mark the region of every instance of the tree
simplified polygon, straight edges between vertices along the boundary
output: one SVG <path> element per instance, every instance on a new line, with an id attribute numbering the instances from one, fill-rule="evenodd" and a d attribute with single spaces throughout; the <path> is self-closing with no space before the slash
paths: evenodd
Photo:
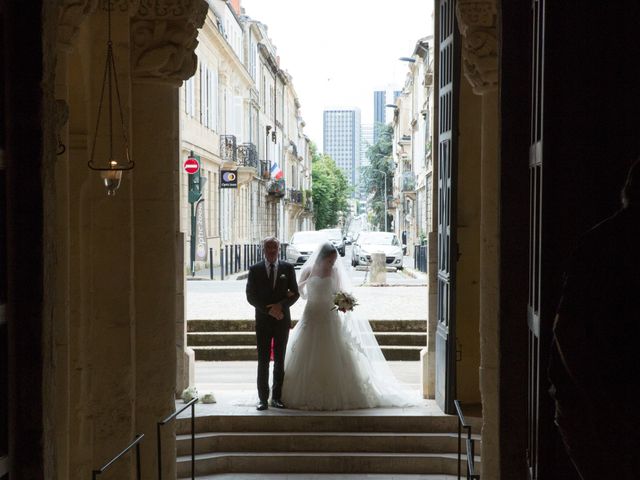
<path id="1" fill-rule="evenodd" d="M 350 190 L 347 180 L 343 172 L 338 168 L 333 160 L 327 155 L 318 152 L 317 147 L 312 142 L 311 146 L 312 162 L 312 196 L 316 221 L 315 225 L 317 230 L 337 226 L 340 212 L 346 212 L 348 209 L 348 197 Z"/>
<path id="2" fill-rule="evenodd" d="M 393 193 L 393 187 L 394 165 L 392 160 L 393 140 L 393 128 L 390 123 L 389 125 L 380 125 L 378 140 L 367 151 L 367 156 L 369 160 L 369 165 L 363 168 L 361 174 L 361 184 L 368 197 L 368 203 L 371 214 L 370 222 L 380 230 L 385 230 L 385 221 L 384 217 L 385 203 Z M 385 183 L 385 176 L 382 172 L 386 173 L 386 186 Z M 389 225 L 392 219 L 388 219 Z"/>

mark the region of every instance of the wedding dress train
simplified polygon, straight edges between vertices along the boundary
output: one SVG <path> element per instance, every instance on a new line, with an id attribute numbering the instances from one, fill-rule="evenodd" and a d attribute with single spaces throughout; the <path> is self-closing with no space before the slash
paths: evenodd
<path id="1" fill-rule="evenodd" d="M 333 295 L 339 290 L 336 275 L 323 277 L 311 276 L 306 282 L 307 302 L 301 319 L 290 335 L 286 358 L 282 400 L 288 408 L 308 410 L 339 410 L 412 405 L 418 402 L 418 394 L 409 392 L 397 381 L 384 357 L 367 320 L 359 317 L 355 312 L 340 313 L 333 308 Z"/>

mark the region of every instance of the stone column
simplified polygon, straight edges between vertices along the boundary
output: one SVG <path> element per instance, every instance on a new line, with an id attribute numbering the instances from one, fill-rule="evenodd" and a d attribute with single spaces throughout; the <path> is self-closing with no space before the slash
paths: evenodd
<path id="1" fill-rule="evenodd" d="M 422 394 L 424 398 L 431 399 L 435 399 L 435 338 L 437 327 L 438 287 L 437 281 L 438 267 L 438 248 L 437 222 L 432 226 L 432 230 L 428 235 L 427 245 L 428 253 L 427 307 L 428 311 L 427 334 L 427 346 L 420 352 Z M 432 191 L 437 193 L 437 168 L 434 164 L 434 170 L 432 174 Z M 432 211 L 437 211 L 437 195 L 434 194 Z M 437 219 L 436 214 L 431 217 Z"/>
<path id="2" fill-rule="evenodd" d="M 155 478 L 157 471 L 155 461 L 155 423 L 174 411 L 176 386 L 185 373 L 177 371 L 177 361 L 183 367 L 185 327 L 184 310 L 183 247 L 179 243 L 179 134 L 179 86 L 196 72 L 197 60 L 195 53 L 197 30 L 204 22 L 208 8 L 206 0 L 158 0 L 142 2 L 131 20 L 132 116 L 132 157 L 136 164 L 133 174 L 133 215 L 135 219 L 135 234 L 134 247 L 136 334 L 135 341 L 136 363 L 136 430 L 151 434 L 143 446 L 144 478 Z M 175 447 L 173 429 L 167 427 L 163 433 L 164 455 L 163 476 L 175 479 Z"/>
<path id="3" fill-rule="evenodd" d="M 498 74 L 498 14 L 495 0 L 457 0 L 456 13 L 462 41 L 462 62 L 465 76 L 473 88 L 474 93 L 482 96 L 481 133 L 481 178 L 480 313 L 481 364 L 479 373 L 483 411 L 482 477 L 500 480 L 499 460 L 500 456 L 499 419 L 499 383 L 498 378 L 499 356 L 499 290 L 498 275 L 500 250 L 499 237 L 499 199 L 500 195 L 498 149 Z"/>
<path id="4" fill-rule="evenodd" d="M 71 250 L 79 249 L 79 265 L 69 264 L 77 274 L 75 291 L 80 297 L 80 302 L 73 302 L 71 318 L 72 352 L 71 397 L 82 399 L 72 407 L 73 419 L 79 423 L 80 438 L 73 436 L 76 426 L 71 423 L 70 446 L 70 478 L 90 475 L 91 469 L 97 468 L 130 443 L 135 433 L 135 322 L 134 269 L 131 260 L 134 256 L 134 220 L 132 212 L 132 189 L 131 176 L 125 173 L 116 196 L 107 196 L 98 172 L 91 171 L 86 166 L 91 151 L 98 114 L 107 51 L 108 15 L 107 4 L 101 2 L 79 33 L 84 36 L 76 43 L 82 69 L 69 67 L 68 73 L 78 91 L 70 91 L 70 126 L 73 139 L 69 157 L 70 206 L 73 226 Z M 129 11 L 127 2 L 121 0 L 111 4 L 111 31 L 122 112 L 126 130 L 130 125 Z M 109 100 L 104 98 L 99 130 L 96 136 L 94 163 L 100 167 L 107 166 L 111 156 L 109 150 L 110 137 L 106 112 Z M 112 103 L 117 118 L 112 136 L 114 158 L 124 159 L 124 138 L 119 119 L 118 101 L 114 98 Z M 116 464 L 110 474 L 118 478 L 127 478 L 134 462 L 129 457 Z M 130 139 L 130 129 L 126 133 Z"/>
<path id="5" fill-rule="evenodd" d="M 56 263 L 55 286 L 52 293 L 54 299 L 51 356 L 54 359 L 50 374 L 55 384 L 55 394 L 53 400 L 55 407 L 51 423 L 55 425 L 53 442 L 55 459 L 53 467 L 57 478 L 72 478 L 70 452 L 75 446 L 71 444 L 71 425 L 81 423 L 71 418 L 72 404 L 71 392 L 72 386 L 72 351 L 73 341 L 72 329 L 75 325 L 71 318 L 72 296 L 71 284 L 74 271 L 71 260 L 72 222 L 72 195 L 70 171 L 70 151 L 68 126 L 70 87 L 68 77 L 68 58 L 72 51 L 81 24 L 95 8 L 95 1 L 73 2 L 73 0 L 64 0 L 59 3 L 57 10 L 55 92 L 56 104 L 56 133 L 59 144 L 54 166 L 55 184 L 55 217 L 52 221 L 56 228 L 55 235 Z"/>

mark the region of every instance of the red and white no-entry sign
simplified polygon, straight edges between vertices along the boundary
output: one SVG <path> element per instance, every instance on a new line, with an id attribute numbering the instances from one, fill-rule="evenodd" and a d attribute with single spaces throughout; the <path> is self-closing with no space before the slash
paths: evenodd
<path id="1" fill-rule="evenodd" d="M 186 173 L 191 174 L 197 173 L 199 169 L 199 163 L 195 158 L 191 157 L 190 157 L 184 162 L 183 167 Z"/>

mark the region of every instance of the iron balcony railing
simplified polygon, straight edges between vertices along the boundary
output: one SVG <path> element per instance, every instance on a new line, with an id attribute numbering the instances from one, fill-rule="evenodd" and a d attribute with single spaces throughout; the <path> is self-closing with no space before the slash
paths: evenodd
<path id="1" fill-rule="evenodd" d="M 404 172 L 402 175 L 402 191 L 405 192 L 410 192 L 415 191 L 416 182 L 415 175 L 413 172 Z"/>
<path id="2" fill-rule="evenodd" d="M 237 150 L 236 137 L 233 135 L 220 135 L 220 156 L 223 161 L 228 162 L 237 162 Z"/>
<path id="3" fill-rule="evenodd" d="M 309 211 L 313 211 L 313 202 L 312 198 L 307 198 L 304 203 L 304 206 L 305 210 Z"/>
<path id="4" fill-rule="evenodd" d="M 242 144 L 237 147 L 237 162 L 239 166 L 250 167 L 258 169 L 258 160 L 257 147 L 252 143 L 248 142 Z"/>
<path id="5" fill-rule="evenodd" d="M 286 192 L 286 185 L 284 179 L 280 179 L 278 180 L 274 180 L 269 183 L 267 190 L 268 194 L 278 197 L 283 197 Z"/>
<path id="6" fill-rule="evenodd" d="M 288 189 L 288 199 L 291 203 L 302 204 L 303 202 L 303 192 L 299 190 L 293 189 L 289 188 L 291 189 Z"/>

